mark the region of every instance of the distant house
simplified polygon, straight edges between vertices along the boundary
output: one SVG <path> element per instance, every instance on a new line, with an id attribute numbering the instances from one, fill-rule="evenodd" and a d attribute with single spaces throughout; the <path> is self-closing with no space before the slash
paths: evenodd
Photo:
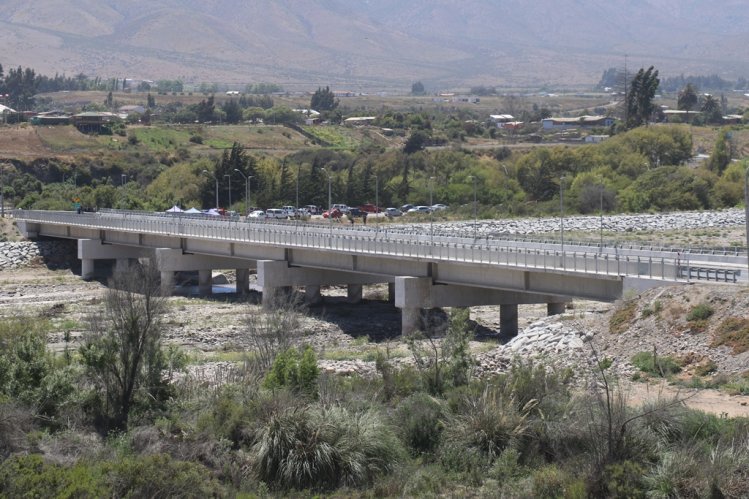
<path id="1" fill-rule="evenodd" d="M 308 117 L 317 117 L 321 115 L 318 111 L 311 109 L 292 109 L 293 112 L 296 112 L 304 115 Z"/>
<path id="2" fill-rule="evenodd" d="M 118 110 L 118 114 L 127 116 L 127 115 L 136 113 L 139 114 L 144 114 L 146 110 L 144 106 L 140 105 L 123 105 Z"/>
<path id="3" fill-rule="evenodd" d="M 504 128 L 506 124 L 515 121 L 515 116 L 508 114 L 496 114 L 489 116 L 490 121 L 495 124 L 499 128 Z"/>
<path id="4" fill-rule="evenodd" d="M 583 138 L 585 143 L 599 143 L 609 138 L 609 135 L 589 135 Z"/>
<path id="5" fill-rule="evenodd" d="M 726 115 L 722 117 L 723 123 L 726 124 L 739 124 L 743 123 L 743 117 L 742 115 L 730 114 L 731 115 Z"/>
<path id="6" fill-rule="evenodd" d="M 39 113 L 31 118 L 30 119 L 31 124 L 40 126 L 63 125 L 71 124 L 71 117 L 69 114 L 62 111 L 50 111 L 48 112 Z"/>
<path id="7" fill-rule="evenodd" d="M 2 118 L 2 122 L 6 123 L 8 120 L 9 115 L 14 115 L 18 112 L 4 105 L 0 104 L 0 115 Z"/>
<path id="8" fill-rule="evenodd" d="M 544 130 L 564 129 L 573 128 L 592 128 L 611 127 L 615 122 L 615 118 L 604 116 L 592 116 L 584 115 L 584 116 L 568 118 L 547 118 L 542 120 L 542 126 Z"/>
<path id="9" fill-rule="evenodd" d="M 664 109 L 663 112 L 667 122 L 681 122 L 688 123 L 692 121 L 695 116 L 702 114 L 698 111 L 694 111 L 674 109 Z"/>
<path id="10" fill-rule="evenodd" d="M 344 120 L 344 125 L 349 126 L 356 126 L 369 125 L 375 121 L 376 117 L 351 117 Z"/>
<path id="11" fill-rule="evenodd" d="M 108 125 L 120 120 L 116 114 L 109 112 L 84 112 L 72 116 L 71 119 L 74 125 L 82 132 L 98 132 Z"/>

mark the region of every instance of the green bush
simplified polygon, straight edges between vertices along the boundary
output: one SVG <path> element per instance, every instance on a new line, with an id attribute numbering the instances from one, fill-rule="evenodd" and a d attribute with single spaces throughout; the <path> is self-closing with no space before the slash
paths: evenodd
<path id="1" fill-rule="evenodd" d="M 392 471 L 401 458 L 402 449 L 393 433 L 374 411 L 352 413 L 343 408 L 335 407 L 326 410 L 319 407 L 309 407 L 304 409 L 286 408 L 272 415 L 266 423 L 257 429 L 253 449 L 254 469 L 258 478 L 277 489 L 293 488 L 302 489 L 309 488 L 329 490 L 339 486 L 354 486 L 369 483 L 377 476 Z"/>
<path id="2" fill-rule="evenodd" d="M 714 310 L 710 304 L 703 303 L 693 307 L 687 315 L 687 321 L 702 321 L 706 320 L 712 316 L 714 312 Z"/>
<path id="3" fill-rule="evenodd" d="M 673 357 L 667 356 L 656 356 L 651 352 L 639 352 L 631 358 L 632 364 L 643 372 L 647 373 L 654 376 L 663 377 L 667 377 L 673 374 L 677 374 L 681 371 L 681 367 Z"/>
<path id="4" fill-rule="evenodd" d="M 196 498 L 215 497 L 225 495 L 224 489 L 211 475 L 210 471 L 202 465 L 195 463 L 175 460 L 167 455 L 153 455 L 128 457 L 121 460 L 104 466 L 107 481 L 111 488 L 113 497 L 173 497 Z"/>
<path id="5" fill-rule="evenodd" d="M 444 420 L 446 416 L 445 408 L 443 403 L 425 393 L 416 393 L 401 401 L 394 412 L 393 417 L 400 434 L 402 440 L 414 455 L 432 452 L 438 446 L 444 426 Z"/>
<path id="6" fill-rule="evenodd" d="M 269 372 L 265 379 L 264 384 L 267 388 L 287 388 L 305 393 L 312 396 L 317 396 L 317 381 L 319 374 L 316 357 L 311 346 L 307 345 L 300 355 L 296 349 L 291 347 L 277 355 Z"/>
<path id="7" fill-rule="evenodd" d="M 79 463 L 69 468 L 45 462 L 40 455 L 33 454 L 22 456 L 18 455 L 10 458 L 0 464 L 0 497 L 15 498 L 30 497 L 103 497 L 112 496 L 112 492 L 105 482 L 100 470 L 95 465 L 84 463 Z"/>

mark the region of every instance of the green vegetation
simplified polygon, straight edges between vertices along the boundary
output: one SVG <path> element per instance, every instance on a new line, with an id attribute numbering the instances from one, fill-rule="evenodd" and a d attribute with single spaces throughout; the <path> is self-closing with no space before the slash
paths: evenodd
<path id="1" fill-rule="evenodd" d="M 716 329 L 712 344 L 713 347 L 724 345 L 730 347 L 735 355 L 749 350 L 749 318 L 743 317 L 729 317 L 719 324 Z"/>
<path id="2" fill-rule="evenodd" d="M 653 376 L 666 378 L 681 371 L 681 366 L 672 356 L 664 356 L 658 355 L 653 352 L 640 352 L 631 358 L 632 364 L 643 372 Z"/>
<path id="3" fill-rule="evenodd" d="M 689 312 L 686 317 L 687 321 L 704 321 L 710 318 L 714 314 L 714 309 L 709 304 L 705 303 L 701 303 L 693 307 Z"/>
<path id="4" fill-rule="evenodd" d="M 625 332 L 635 319 L 637 304 L 637 300 L 627 300 L 618 306 L 610 318 L 609 325 L 611 331 L 618 334 Z"/>

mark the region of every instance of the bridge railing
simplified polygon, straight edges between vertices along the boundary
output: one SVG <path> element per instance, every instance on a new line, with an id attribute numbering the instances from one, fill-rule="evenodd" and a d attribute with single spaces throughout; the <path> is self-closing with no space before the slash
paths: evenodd
<path id="1" fill-rule="evenodd" d="M 292 248 L 307 248 L 327 250 L 350 254 L 377 255 L 443 261 L 473 263 L 568 272 L 625 276 L 672 281 L 708 280 L 736 281 L 738 271 L 711 267 L 712 271 L 696 271 L 691 267 L 688 254 L 681 258 L 658 258 L 583 251 L 559 251 L 552 249 L 530 248 L 507 241 L 489 242 L 429 234 L 320 225 L 285 223 L 252 224 L 237 220 L 212 220 L 174 215 L 113 212 L 83 213 L 16 210 L 14 214 L 17 219 L 44 223 L 133 232 L 270 245 Z"/>

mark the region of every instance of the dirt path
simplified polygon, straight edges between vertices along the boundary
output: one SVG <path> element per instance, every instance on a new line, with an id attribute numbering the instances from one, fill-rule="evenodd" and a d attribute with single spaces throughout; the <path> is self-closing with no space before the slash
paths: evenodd
<path id="1" fill-rule="evenodd" d="M 662 398 L 677 398 L 683 400 L 685 405 L 690 408 L 727 417 L 749 417 L 749 396 L 737 395 L 731 395 L 712 389 L 692 389 L 674 386 L 664 381 L 657 383 L 641 383 L 629 382 L 623 385 L 624 389 L 631 401 L 637 404 Z"/>

